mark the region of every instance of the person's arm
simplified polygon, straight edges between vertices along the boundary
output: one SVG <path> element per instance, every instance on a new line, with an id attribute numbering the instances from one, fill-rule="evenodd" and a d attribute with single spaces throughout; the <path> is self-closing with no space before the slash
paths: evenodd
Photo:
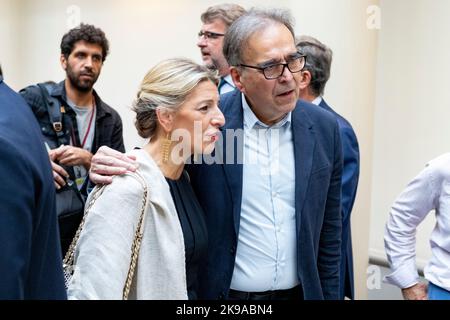
<path id="1" fill-rule="evenodd" d="M 339 291 L 341 248 L 342 221 L 340 205 L 341 201 L 341 184 L 343 160 L 341 143 L 337 123 L 336 124 L 334 135 L 334 155 L 333 170 L 329 187 L 325 209 L 324 219 L 320 236 L 318 260 L 318 269 L 324 297 L 324 299 L 339 299 Z"/>
<path id="2" fill-rule="evenodd" d="M 2 177 L 0 185 L 0 292 L 0 300 L 7 299 L 24 299 L 24 289 L 28 279 L 28 275 L 31 245 L 32 240 L 34 204 L 35 188 L 33 181 L 33 173 L 27 163 L 15 150 L 14 146 L 0 138 L 0 173 Z"/>
<path id="3" fill-rule="evenodd" d="M 129 270 L 131 259 L 131 250 L 140 215 L 144 190 L 141 184 L 135 178 L 127 175 L 115 178 L 112 184 L 106 187 L 89 211 L 76 248 L 75 257 L 74 275 L 68 289 L 68 299 L 122 299 L 124 286 Z M 88 206 L 93 196 L 86 201 Z"/>
<path id="4" fill-rule="evenodd" d="M 341 129 L 341 139 L 344 159 L 342 177 L 342 195 L 341 204 L 342 220 L 343 226 L 350 225 L 350 214 L 352 210 L 356 195 L 359 177 L 359 149 L 356 135 L 351 127 L 345 127 Z"/>
<path id="5" fill-rule="evenodd" d="M 427 166 L 419 175 L 414 178 L 397 198 L 392 206 L 386 226 L 384 239 L 386 254 L 391 267 L 392 273 L 384 278 L 385 281 L 402 289 L 411 289 L 403 291 L 405 298 L 418 297 L 423 296 L 425 290 L 420 286 L 416 286 L 419 282 L 419 276 L 417 271 L 415 258 L 416 232 L 417 227 L 423 220 L 430 211 L 436 208 L 436 200 L 439 194 L 438 185 L 433 174 L 433 169 Z"/>
<path id="6" fill-rule="evenodd" d="M 90 181 L 95 184 L 110 184 L 112 181 L 112 177 L 116 175 L 120 175 L 125 173 L 128 171 L 134 172 L 138 167 L 135 156 L 125 154 L 110 148 L 106 146 L 101 146 L 92 158 L 90 171 L 89 176 Z"/>

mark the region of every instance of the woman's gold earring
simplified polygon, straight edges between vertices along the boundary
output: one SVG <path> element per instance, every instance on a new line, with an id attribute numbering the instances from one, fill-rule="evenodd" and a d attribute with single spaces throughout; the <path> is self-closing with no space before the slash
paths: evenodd
<path id="1" fill-rule="evenodd" d="M 170 133 L 167 133 L 167 135 L 164 139 L 162 144 L 163 160 L 164 163 L 167 163 L 169 159 L 170 149 L 172 142 L 170 138 Z"/>

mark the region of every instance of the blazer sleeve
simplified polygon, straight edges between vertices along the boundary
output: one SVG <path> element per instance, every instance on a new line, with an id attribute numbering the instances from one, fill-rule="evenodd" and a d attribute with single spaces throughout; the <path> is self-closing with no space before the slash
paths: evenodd
<path id="1" fill-rule="evenodd" d="M 2 176 L 0 187 L 0 290 L 0 299 L 25 299 L 24 287 L 28 280 L 28 271 L 30 267 L 30 254 L 33 230 L 33 223 L 35 186 L 33 180 L 33 174 L 31 169 L 27 163 L 16 150 L 14 146 L 0 138 L 0 168 Z"/>
<path id="2" fill-rule="evenodd" d="M 141 184 L 134 178 L 129 175 L 115 177 L 111 185 L 106 187 L 89 211 L 76 248 L 74 264 L 74 274 L 68 288 L 68 299 L 109 300 L 120 300 L 123 296 L 123 291 L 131 260 L 131 249 L 138 223 L 144 190 Z M 92 198 L 92 193 L 87 202 L 87 206 Z"/>
<path id="3" fill-rule="evenodd" d="M 334 132 L 334 147 L 333 168 L 331 179 L 328 191 L 323 224 L 320 236 L 318 260 L 318 268 L 324 299 L 339 299 L 340 277 L 341 242 L 342 222 L 340 207 L 341 199 L 341 184 L 343 161 L 341 142 L 337 121 Z"/>
<path id="4" fill-rule="evenodd" d="M 342 198 L 341 202 L 342 208 L 341 207 L 342 215 L 343 225 L 348 225 L 350 222 L 350 214 L 352 210 L 356 195 L 359 177 L 359 148 L 356 136 L 352 128 L 347 126 L 341 128 L 341 138 L 344 160 L 342 178 Z"/>

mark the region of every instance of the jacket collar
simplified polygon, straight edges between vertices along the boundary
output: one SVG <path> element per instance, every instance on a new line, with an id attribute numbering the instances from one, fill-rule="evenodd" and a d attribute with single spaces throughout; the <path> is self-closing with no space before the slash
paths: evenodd
<path id="1" fill-rule="evenodd" d="M 237 130 L 243 130 L 243 111 L 241 94 L 239 90 L 235 89 L 233 93 L 229 93 L 221 97 L 221 103 L 220 104 L 226 120 L 225 125 L 221 128 L 222 134 L 222 139 L 216 147 L 216 152 L 222 152 L 222 158 L 225 164 L 222 165 L 232 198 L 233 206 L 233 214 L 235 235 L 238 235 L 242 197 L 243 170 L 242 157 L 243 140 L 242 142 L 243 135 L 239 133 L 235 139 L 233 135 Z M 234 139 L 234 141 L 227 141 L 230 139 Z M 231 160 L 233 163 L 226 163 Z"/>
<path id="2" fill-rule="evenodd" d="M 296 222 L 297 226 L 297 230 L 301 230 L 301 223 L 302 219 L 300 218 L 303 209 L 307 191 L 309 178 L 310 178 L 316 144 L 316 140 L 313 123 L 306 110 L 305 107 L 306 102 L 299 100 L 292 114 L 292 118 L 293 124 L 292 128 L 293 132 L 294 154 L 295 160 L 295 205 L 297 216 Z"/>
<path id="3" fill-rule="evenodd" d="M 64 103 L 68 105 L 65 87 L 65 80 L 64 80 L 54 86 L 50 94 L 52 96 L 57 98 L 61 98 Z M 93 93 L 95 99 L 96 109 L 96 118 L 97 120 L 107 115 L 110 115 L 111 113 L 103 107 L 103 102 L 98 95 L 94 88 Z"/>

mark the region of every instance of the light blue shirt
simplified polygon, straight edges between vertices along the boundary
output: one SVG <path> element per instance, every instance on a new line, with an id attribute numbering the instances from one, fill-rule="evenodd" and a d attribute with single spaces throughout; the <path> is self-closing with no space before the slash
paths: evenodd
<path id="1" fill-rule="evenodd" d="M 257 118 L 242 95 L 244 123 L 244 155 L 242 200 L 240 224 L 235 265 L 231 285 L 232 289 L 241 291 L 258 292 L 273 290 L 290 289 L 299 283 L 297 277 L 297 255 L 295 205 L 295 165 L 293 139 L 291 124 L 291 112 L 276 124 L 269 127 Z"/>

